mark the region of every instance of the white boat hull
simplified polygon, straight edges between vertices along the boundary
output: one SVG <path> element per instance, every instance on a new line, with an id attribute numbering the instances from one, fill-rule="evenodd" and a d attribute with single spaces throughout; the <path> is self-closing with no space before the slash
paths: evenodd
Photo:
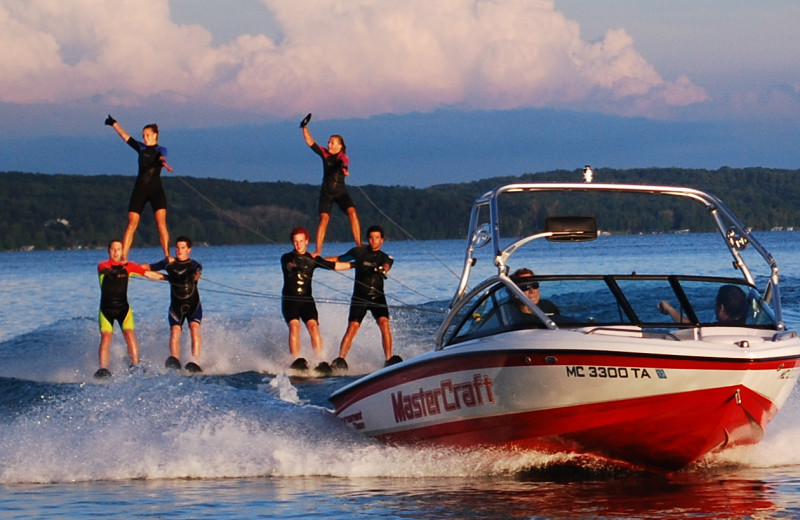
<path id="1" fill-rule="evenodd" d="M 689 340 L 677 350 L 674 341 L 636 339 L 635 344 L 616 338 L 595 337 L 576 332 L 573 344 L 565 349 L 562 332 L 557 337 L 545 331 L 520 331 L 482 340 L 473 350 L 469 345 L 434 352 L 379 372 L 335 393 L 331 398 L 336 407 L 336 415 L 354 429 L 390 443 L 432 442 L 458 446 L 499 445 L 587 452 L 641 467 L 668 470 L 678 469 L 719 447 L 758 442 L 763 436 L 765 427 L 788 397 L 799 375 L 800 342 L 797 338 L 760 344 L 758 351 L 738 348 L 732 341 L 722 341 L 717 349 Z M 536 348 L 520 346 L 529 338 L 536 338 Z"/>

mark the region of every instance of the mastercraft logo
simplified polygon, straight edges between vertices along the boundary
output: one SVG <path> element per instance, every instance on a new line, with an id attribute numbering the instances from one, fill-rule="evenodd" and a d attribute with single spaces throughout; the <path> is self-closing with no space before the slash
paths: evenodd
<path id="1" fill-rule="evenodd" d="M 437 387 L 427 389 L 421 388 L 416 392 L 404 395 L 402 391 L 392 393 L 391 398 L 396 423 L 460 409 L 464 407 L 482 406 L 494 403 L 491 377 L 476 373 L 470 381 L 455 383 L 449 379 L 440 381 Z"/>

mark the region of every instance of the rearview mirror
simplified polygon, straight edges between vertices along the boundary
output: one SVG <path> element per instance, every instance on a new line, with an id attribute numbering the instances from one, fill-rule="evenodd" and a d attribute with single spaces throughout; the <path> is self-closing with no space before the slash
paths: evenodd
<path id="1" fill-rule="evenodd" d="M 595 217 L 587 216 L 554 216 L 545 218 L 545 231 L 553 233 L 547 237 L 547 241 L 570 241 L 574 242 L 583 241 L 591 241 L 596 239 L 598 235 L 597 223 Z"/>

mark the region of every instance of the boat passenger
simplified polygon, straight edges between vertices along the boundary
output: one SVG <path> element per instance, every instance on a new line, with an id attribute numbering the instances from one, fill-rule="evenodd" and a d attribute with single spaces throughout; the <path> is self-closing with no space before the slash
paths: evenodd
<path id="1" fill-rule="evenodd" d="M 538 281 L 533 280 L 534 272 L 527 268 L 522 268 L 515 270 L 510 277 L 519 288 L 523 290 L 528 298 L 542 310 L 547 316 L 559 316 L 560 312 L 557 306 L 552 302 L 541 297 Z M 533 314 L 532 310 L 521 302 L 520 309 L 524 314 Z"/>
<path id="2" fill-rule="evenodd" d="M 717 320 L 720 324 L 737 326 L 741 325 L 745 325 L 748 311 L 748 304 L 746 294 L 740 287 L 733 285 L 724 285 L 720 287 L 717 295 L 715 305 L 715 311 Z"/>
<path id="3" fill-rule="evenodd" d="M 362 245 L 359 219 L 352 199 L 345 185 L 345 177 L 349 175 L 349 159 L 346 153 L 346 146 L 342 136 L 335 134 L 330 136 L 327 148 L 320 147 L 312 137 L 307 127 L 312 114 L 308 114 L 300 124 L 305 142 L 312 150 L 322 158 L 323 164 L 323 180 L 319 198 L 318 208 L 320 217 L 316 238 L 314 257 L 321 254 L 332 207 L 335 202 L 349 218 L 351 229 L 356 246 Z"/>
<path id="4" fill-rule="evenodd" d="M 748 304 L 746 294 L 740 287 L 728 284 L 720 287 L 717 294 L 714 306 L 716 322 L 721 325 L 727 325 L 736 326 L 745 325 L 748 311 Z M 664 300 L 658 303 L 658 310 L 663 314 L 668 314 L 677 323 L 687 323 L 689 320 L 675 309 L 670 303 Z"/>

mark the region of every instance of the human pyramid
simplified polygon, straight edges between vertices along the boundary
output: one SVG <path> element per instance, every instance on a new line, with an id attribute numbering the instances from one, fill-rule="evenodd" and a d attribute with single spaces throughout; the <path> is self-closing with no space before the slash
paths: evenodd
<path id="1" fill-rule="evenodd" d="M 393 354 L 388 308 L 384 291 L 384 281 L 393 264 L 393 258 L 381 250 L 385 238 L 383 229 L 376 225 L 367 230 L 368 245 L 362 245 L 360 226 L 355 207 L 345 185 L 345 177 L 349 175 L 349 160 L 342 135 L 331 135 L 327 147 L 318 146 L 307 129 L 312 115 L 308 114 L 300 124 L 304 141 L 323 161 L 323 180 L 319 200 L 319 220 L 314 253 L 307 252 L 310 236 L 306 228 L 296 226 L 289 234 L 294 249 L 280 257 L 283 279 L 281 310 L 289 330 L 289 350 L 293 360 L 289 366 L 292 371 L 309 371 L 309 363 L 300 354 L 301 321 L 305 323 L 317 363 L 314 369 L 319 376 L 347 370 L 346 356 L 367 312 L 371 312 L 379 327 L 387 366 L 403 360 Z M 138 173 L 128 207 L 128 222 L 123 238 L 110 240 L 107 259 L 99 263 L 97 268 L 101 290 L 99 325 L 101 336 L 99 351 L 99 368 L 95 373 L 96 378 L 110 378 L 109 361 L 114 322 L 118 321 L 126 341 L 132 370 L 139 366 L 139 348 L 134 332 L 134 317 L 127 298 L 128 279 L 133 275 L 168 281 L 171 287 L 168 321 L 170 327 L 169 356 L 165 363 L 166 368 L 196 373 L 203 372 L 200 363 L 202 340 L 201 327 L 203 309 L 198 288 L 203 266 L 191 257 L 192 239 L 182 234 L 175 241 L 175 256 L 170 256 L 169 233 L 166 220 L 167 201 L 161 178 L 161 170 L 173 171 L 166 161 L 167 149 L 158 144 L 158 126 L 150 123 L 143 128 L 141 142 L 131 137 L 112 116 L 108 115 L 105 121 L 138 155 Z M 322 360 L 322 342 L 312 287 L 313 271 L 318 268 L 333 270 L 355 269 L 354 287 L 348 317 L 348 326 L 340 344 L 339 355 L 330 364 Z M 155 263 L 139 264 L 127 260 L 141 214 L 148 202 L 152 206 L 164 257 Z M 321 255 L 331 211 L 335 202 L 348 217 L 356 246 L 342 255 L 326 258 Z M 191 361 L 181 365 L 181 336 L 184 323 L 188 323 L 191 339 Z"/>

